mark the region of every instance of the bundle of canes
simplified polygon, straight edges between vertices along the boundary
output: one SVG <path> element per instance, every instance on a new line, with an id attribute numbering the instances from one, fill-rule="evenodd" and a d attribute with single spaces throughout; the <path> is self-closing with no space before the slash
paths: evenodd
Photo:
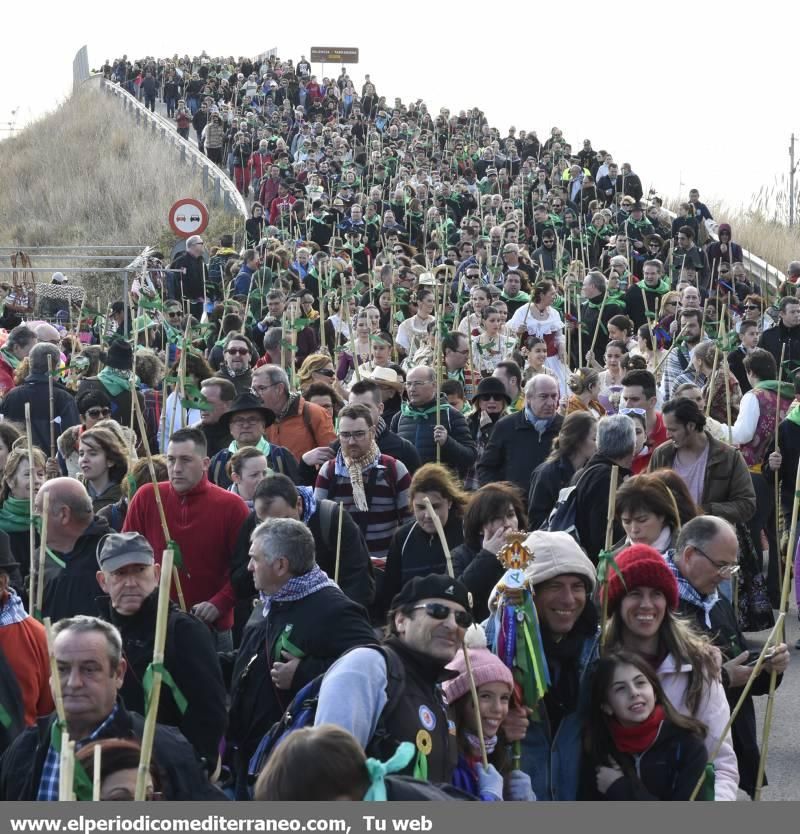
<path id="1" fill-rule="evenodd" d="M 170 596 L 171 575 L 173 566 L 173 551 L 168 548 L 162 554 L 162 571 L 160 580 L 152 667 L 152 683 L 142 736 L 140 758 L 136 781 L 135 800 L 140 802 L 145 799 L 147 780 L 150 769 L 162 681 L 162 675 Z"/>
<path id="2" fill-rule="evenodd" d="M 484 767 L 488 769 L 488 758 L 480 716 L 480 705 L 467 647 L 462 642 L 462 650 L 464 655 L 465 665 L 468 677 L 471 696 L 475 715 L 482 760 Z M 428 497 L 425 497 L 425 506 L 433 521 L 445 556 L 448 575 L 454 579 L 454 574 L 452 558 L 441 521 L 435 511 Z"/>

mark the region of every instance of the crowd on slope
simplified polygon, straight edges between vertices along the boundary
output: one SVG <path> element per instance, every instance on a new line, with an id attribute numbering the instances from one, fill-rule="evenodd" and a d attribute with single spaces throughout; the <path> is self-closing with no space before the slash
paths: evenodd
<path id="1" fill-rule="evenodd" d="M 701 798 L 728 800 L 755 792 L 759 753 L 753 702 L 789 664 L 787 645 L 775 646 L 732 725 L 728 720 L 754 668 L 745 632 L 769 628 L 780 600 L 780 576 L 800 450 L 800 263 L 792 263 L 777 294 L 753 280 L 727 225 L 708 238 L 709 210 L 694 190 L 673 220 L 631 167 L 585 141 L 574 147 L 557 127 L 545 138 L 511 127 L 504 138 L 478 110 L 431 114 L 423 102 L 387 104 L 368 75 L 358 88 L 348 74 L 318 80 L 309 62 L 205 57 L 106 61 L 101 71 L 153 107 L 161 98 L 183 136 L 194 130 L 199 145 L 254 202 L 242 236 L 212 242 L 195 235 L 172 263 L 152 252 L 132 287 L 130 303 L 85 313 L 75 334 L 41 321 L 12 326 L 0 351 L 2 502 L 0 506 L 0 682 L 9 724 L 3 727 L 0 798 L 55 800 L 59 770 L 43 617 L 51 617 L 67 727 L 89 776 L 100 744 L 104 797 L 131 798 L 154 639 L 161 555 L 168 546 L 179 556 L 164 664 L 172 679 L 160 698 L 150 798 L 314 799 L 681 800 L 703 783 Z M 312 719 L 277 743 L 281 718 L 312 691 Z M 521 540 L 533 558 L 515 596 L 507 558 Z M 32 450 L 26 450 L 25 406 L 30 405 Z M 47 508 L 46 542 L 35 519 Z"/>

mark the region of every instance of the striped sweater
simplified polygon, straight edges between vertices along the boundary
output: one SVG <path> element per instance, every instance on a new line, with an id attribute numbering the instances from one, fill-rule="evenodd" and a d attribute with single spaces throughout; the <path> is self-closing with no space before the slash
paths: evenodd
<path id="1" fill-rule="evenodd" d="M 376 567 L 382 568 L 394 533 L 411 515 L 409 497 L 411 476 L 402 462 L 390 456 L 381 454 L 377 463 L 364 470 L 363 478 L 369 511 L 363 512 L 356 509 L 353 498 L 351 481 L 347 475 L 336 474 L 336 459 L 326 462 L 321 468 L 317 477 L 314 494 L 317 501 L 327 499 L 343 502 L 345 510 L 350 513 L 364 535 L 370 555 Z"/>

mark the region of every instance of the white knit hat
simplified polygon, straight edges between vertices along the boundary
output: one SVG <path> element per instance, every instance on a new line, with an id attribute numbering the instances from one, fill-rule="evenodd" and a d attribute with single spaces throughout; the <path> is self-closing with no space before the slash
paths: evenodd
<path id="1" fill-rule="evenodd" d="M 537 530 L 530 533 L 523 545 L 530 550 L 535 560 L 526 568 L 526 577 L 533 587 L 557 576 L 568 574 L 580 576 L 588 581 L 590 594 L 594 589 L 597 580 L 595 567 L 572 536 L 565 532 L 550 532 Z"/>

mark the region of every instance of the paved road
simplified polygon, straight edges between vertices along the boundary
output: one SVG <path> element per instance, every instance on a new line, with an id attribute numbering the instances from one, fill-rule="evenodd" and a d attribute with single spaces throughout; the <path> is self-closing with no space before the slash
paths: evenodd
<path id="1" fill-rule="evenodd" d="M 800 667 L 800 652 L 794 650 L 794 645 L 800 636 L 796 609 L 792 609 L 787 617 L 786 641 L 790 648 L 792 657 L 790 665 L 776 694 L 773 712 L 773 720 L 767 766 L 769 785 L 762 790 L 762 800 L 800 800 L 800 780 L 798 776 L 798 764 L 800 760 Z M 767 697 L 755 697 L 759 740 L 761 736 Z M 754 641 L 766 639 L 768 632 L 751 635 Z"/>

